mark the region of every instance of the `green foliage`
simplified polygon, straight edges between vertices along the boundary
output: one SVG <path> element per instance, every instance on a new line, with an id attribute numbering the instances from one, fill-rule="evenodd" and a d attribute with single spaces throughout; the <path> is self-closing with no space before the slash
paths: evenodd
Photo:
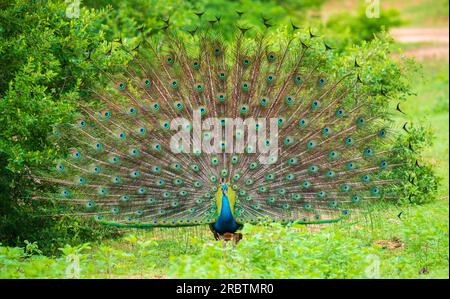
<path id="1" fill-rule="evenodd" d="M 244 230 L 244 239 L 235 248 L 223 247 L 220 241 L 206 243 L 198 255 L 174 258 L 170 272 L 172 276 L 184 278 L 345 278 L 401 278 L 424 277 L 448 277 L 448 201 L 430 205 L 425 205 L 418 208 L 407 207 L 403 209 L 401 218 L 396 217 L 400 210 L 384 206 L 362 219 L 354 219 L 354 223 L 341 223 L 324 228 L 317 232 L 311 232 L 302 227 L 297 230 L 291 227 L 286 228 L 276 224 L 266 227 L 246 226 Z"/>
<path id="2" fill-rule="evenodd" d="M 223 248 L 222 242 L 213 241 L 210 233 L 206 228 L 197 232 L 187 241 L 184 237 L 193 232 L 186 229 L 160 229 L 156 232 L 132 231 L 130 235 L 112 241 L 74 246 L 67 245 L 60 248 L 62 256 L 57 258 L 49 258 L 41 255 L 36 243 L 28 243 L 26 248 L 0 246 L 0 278 L 113 278 L 124 277 L 131 278 L 154 277 L 207 278 L 448 278 L 449 244 L 448 201 L 437 201 L 430 204 L 402 206 L 396 207 L 390 204 L 382 203 L 369 214 L 352 218 L 348 221 L 311 229 L 304 226 L 286 227 L 276 224 L 265 227 L 246 225 L 244 229 L 244 238 L 235 248 L 230 244 Z"/>
<path id="3" fill-rule="evenodd" d="M 36 1 L 7 1 L 0 13 L 0 63 L 2 67 L 2 75 L 0 79 L 0 162 L 1 170 L 0 185 L 2 189 L 0 193 L 0 238 L 6 244 L 21 244 L 24 239 L 35 240 L 42 239 L 55 240 L 72 235 L 74 231 L 89 230 L 85 223 L 79 224 L 53 218 L 38 218 L 34 216 L 47 213 L 41 203 L 32 202 L 30 195 L 36 183 L 30 176 L 30 169 L 38 165 L 44 166 L 65 153 L 64 149 L 56 148 L 49 137 L 52 133 L 52 128 L 58 123 L 71 121 L 82 91 L 89 89 L 98 78 L 98 67 L 108 68 L 112 64 L 105 55 L 96 55 L 96 66 L 88 59 L 90 51 L 106 52 L 107 47 L 99 21 L 107 12 L 96 12 L 82 9 L 78 19 L 68 19 L 65 14 L 66 4 L 59 1 Z M 56 244 L 41 244 L 46 252 L 55 252 Z M 80 235 L 99 237 L 99 233 L 84 233 L 75 234 L 77 239 Z M 65 225 L 58 226 L 63 221 Z"/>
<path id="4" fill-rule="evenodd" d="M 376 35 L 384 31 L 389 31 L 390 28 L 402 25 L 404 21 L 400 17 L 399 11 L 392 9 L 380 9 L 380 17 L 368 18 L 366 14 L 366 6 L 361 6 L 356 15 L 349 12 L 339 13 L 330 17 L 324 26 L 333 34 L 334 46 L 340 49 L 344 49 L 348 45 L 355 44 L 359 44 L 364 41 L 369 41 L 375 38 Z"/>

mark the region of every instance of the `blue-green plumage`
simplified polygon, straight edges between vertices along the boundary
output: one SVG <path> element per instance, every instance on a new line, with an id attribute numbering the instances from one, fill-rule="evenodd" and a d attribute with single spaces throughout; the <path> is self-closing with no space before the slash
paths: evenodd
<path id="1" fill-rule="evenodd" d="M 227 193 L 226 195 L 227 187 L 225 183 L 222 188 L 222 207 L 219 216 L 217 220 L 213 225 L 213 227 L 216 232 L 221 234 L 226 233 L 234 233 L 239 227 L 232 213 L 230 204 L 228 198 Z"/>

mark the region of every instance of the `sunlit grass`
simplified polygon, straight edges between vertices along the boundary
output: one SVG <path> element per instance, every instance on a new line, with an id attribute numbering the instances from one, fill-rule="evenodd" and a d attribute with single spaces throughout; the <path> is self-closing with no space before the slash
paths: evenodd
<path id="1" fill-rule="evenodd" d="M 431 127 L 435 136 L 433 145 L 425 150 L 423 157 L 433 165 L 438 175 L 443 179 L 441 184 L 440 195 L 448 197 L 449 186 L 448 182 L 449 176 L 449 139 L 448 135 L 449 129 L 449 66 L 448 61 L 432 60 L 423 64 L 423 78 L 417 78 L 416 93 L 418 94 L 409 98 L 402 107 L 407 115 L 406 118 L 413 123 Z"/>

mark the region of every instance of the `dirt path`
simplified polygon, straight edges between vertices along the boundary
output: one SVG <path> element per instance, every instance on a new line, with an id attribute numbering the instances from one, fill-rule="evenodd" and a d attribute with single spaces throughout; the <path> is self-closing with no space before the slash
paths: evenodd
<path id="1" fill-rule="evenodd" d="M 423 43 L 430 44 L 423 46 L 405 50 L 405 56 L 415 57 L 419 60 L 422 60 L 432 58 L 448 59 L 449 53 L 449 27 L 446 28 L 398 28 L 391 31 L 393 37 L 400 42 L 405 43 Z"/>

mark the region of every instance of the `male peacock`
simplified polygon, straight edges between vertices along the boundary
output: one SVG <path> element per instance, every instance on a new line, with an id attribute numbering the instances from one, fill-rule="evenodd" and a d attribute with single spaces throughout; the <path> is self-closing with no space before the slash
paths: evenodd
<path id="1" fill-rule="evenodd" d="M 80 104 L 79 116 L 75 124 L 63 124 L 54 130 L 55 141 L 62 146 L 71 142 L 70 154 L 66 160 L 56 162 L 56 174 L 40 175 L 41 181 L 51 182 L 58 190 L 40 194 L 36 198 L 56 198 L 65 205 L 76 209 L 78 214 L 90 216 L 105 224 L 128 227 L 172 227 L 209 224 L 216 236 L 236 232 L 245 223 L 274 222 L 307 224 L 333 222 L 360 208 L 363 203 L 383 198 L 395 197 L 400 183 L 389 175 L 393 168 L 403 164 L 392 147 L 388 109 L 364 88 L 360 73 L 364 66 L 357 63 L 337 69 L 328 67 L 328 61 L 337 57 L 331 48 L 310 32 L 304 33 L 294 24 L 287 40 L 273 38 L 268 20 L 264 19 L 265 30 L 258 31 L 238 24 L 233 43 L 225 42 L 216 28 L 220 26 L 220 18 L 210 21 L 199 18 L 199 25 L 192 30 L 172 32 L 168 20 L 158 34 L 142 35 L 139 45 L 129 50 L 121 44 L 120 49 L 132 57 L 128 67 L 119 74 L 106 74 L 112 85 L 94 90 L 95 100 L 90 104 Z"/>

